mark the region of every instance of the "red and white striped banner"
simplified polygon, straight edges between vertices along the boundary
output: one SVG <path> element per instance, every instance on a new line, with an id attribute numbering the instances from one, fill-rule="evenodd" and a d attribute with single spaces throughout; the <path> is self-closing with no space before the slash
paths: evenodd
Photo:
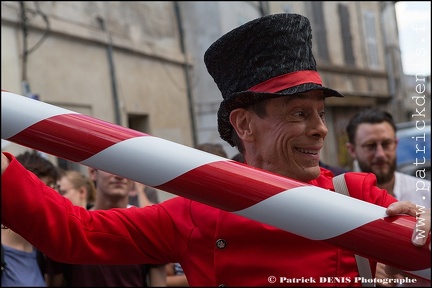
<path id="1" fill-rule="evenodd" d="M 414 217 L 404 216 L 386 217 L 385 208 L 265 171 L 183 145 L 172 142 L 75 112 L 9 92 L 2 91 L 1 124 L 1 134 L 3 139 L 62 158 L 128 178 L 138 182 L 270 225 L 312 240 L 322 240 L 362 256 L 368 257 L 430 280 L 430 253 L 427 247 L 415 247 L 411 242 L 411 236 L 416 224 Z"/>

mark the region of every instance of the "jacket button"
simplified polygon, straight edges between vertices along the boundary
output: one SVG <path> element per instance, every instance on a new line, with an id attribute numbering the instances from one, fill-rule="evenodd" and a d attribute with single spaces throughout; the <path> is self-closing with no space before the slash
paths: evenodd
<path id="1" fill-rule="evenodd" d="M 222 239 L 218 239 L 216 242 L 216 247 L 220 249 L 224 249 L 226 246 L 226 241 Z"/>

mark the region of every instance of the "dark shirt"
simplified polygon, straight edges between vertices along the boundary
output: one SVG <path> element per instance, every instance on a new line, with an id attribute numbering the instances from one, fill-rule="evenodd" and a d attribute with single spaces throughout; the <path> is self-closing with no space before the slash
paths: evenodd
<path id="1" fill-rule="evenodd" d="M 65 279 L 65 283 L 64 287 L 144 287 L 148 287 L 147 276 L 151 265 L 88 265 L 59 263 L 48 259 L 47 269 L 47 273 L 54 275 L 63 273 Z"/>
<path id="2" fill-rule="evenodd" d="M 320 161 L 319 164 L 322 167 L 326 169 L 331 171 L 334 175 L 335 176 L 340 175 L 340 174 L 348 172 L 349 171 L 341 167 L 337 167 L 328 165 Z"/>

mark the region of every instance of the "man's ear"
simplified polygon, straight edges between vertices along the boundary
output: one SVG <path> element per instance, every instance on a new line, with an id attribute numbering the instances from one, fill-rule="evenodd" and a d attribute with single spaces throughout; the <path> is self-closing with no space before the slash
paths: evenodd
<path id="1" fill-rule="evenodd" d="M 250 123 L 251 117 L 251 112 L 244 108 L 238 108 L 231 111 L 229 118 L 231 124 L 234 128 L 239 138 L 245 141 L 251 141 L 253 138 L 252 131 Z"/>
<path id="2" fill-rule="evenodd" d="M 355 145 L 349 142 L 346 142 L 345 146 L 346 146 L 348 152 L 353 159 L 356 159 Z"/>

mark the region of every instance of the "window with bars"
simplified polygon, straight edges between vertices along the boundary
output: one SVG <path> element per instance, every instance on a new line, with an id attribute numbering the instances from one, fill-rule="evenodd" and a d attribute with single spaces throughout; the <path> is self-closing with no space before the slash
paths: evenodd
<path id="1" fill-rule="evenodd" d="M 345 63 L 348 65 L 354 66 L 355 64 L 355 59 L 353 51 L 353 38 L 351 33 L 350 22 L 350 18 L 349 11 L 346 5 L 340 4 L 338 6 L 338 10 L 339 16 L 342 35 L 342 39 L 344 56 Z"/>
<path id="2" fill-rule="evenodd" d="M 363 14 L 365 29 L 365 42 L 367 47 L 368 61 L 370 67 L 378 67 L 379 63 L 378 62 L 378 52 L 376 32 L 375 23 L 375 15 L 369 11 L 365 11 Z"/>
<path id="3" fill-rule="evenodd" d="M 315 43 L 317 47 L 318 56 L 320 61 L 327 63 L 329 62 L 329 55 L 327 39 L 327 34 L 323 11 L 323 1 L 317 1 L 315 2 L 311 2 L 312 13 L 313 19 L 312 17 L 314 27 L 313 28 L 314 34 L 314 38 L 316 39 Z"/>

